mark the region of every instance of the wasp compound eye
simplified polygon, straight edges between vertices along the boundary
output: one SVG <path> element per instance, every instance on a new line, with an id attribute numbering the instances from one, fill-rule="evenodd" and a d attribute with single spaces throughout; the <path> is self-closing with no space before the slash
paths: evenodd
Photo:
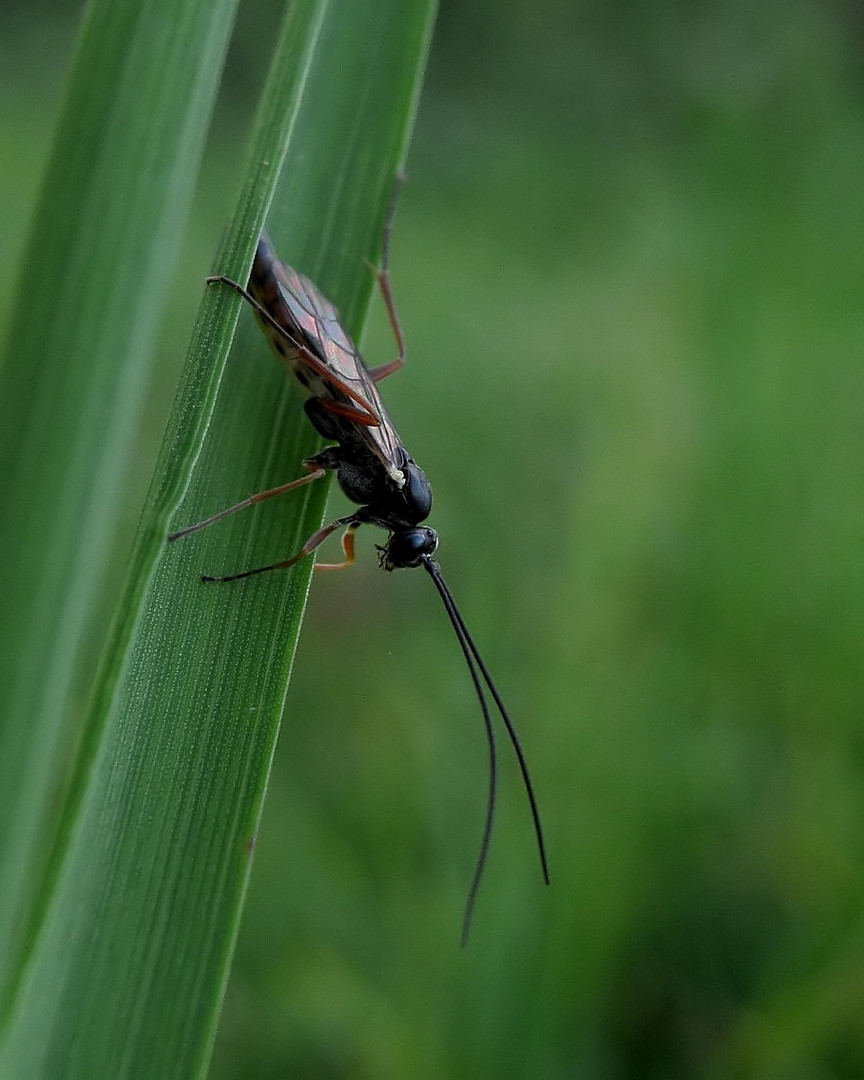
<path id="1" fill-rule="evenodd" d="M 438 544 L 438 536 L 434 529 L 424 527 L 401 530 L 392 534 L 384 550 L 383 561 L 385 569 L 408 568 L 419 566 L 422 560 L 434 552 Z"/>

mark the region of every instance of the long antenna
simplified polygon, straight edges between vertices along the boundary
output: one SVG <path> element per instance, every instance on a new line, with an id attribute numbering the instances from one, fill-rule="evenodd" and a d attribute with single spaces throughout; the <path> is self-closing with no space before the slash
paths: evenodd
<path id="1" fill-rule="evenodd" d="M 486 684 L 498 709 L 517 758 L 530 809 L 544 882 L 548 885 L 550 881 L 546 851 L 539 812 L 525 756 L 514 725 L 483 660 L 436 562 L 429 557 L 422 559 L 422 564 L 429 574 L 441 598 L 465 658 L 481 707 L 489 747 L 490 779 L 486 816 L 480 848 L 463 919 L 462 946 L 466 944 L 476 897 L 487 860 L 495 808 L 497 788 L 497 761 L 493 730 L 489 710 L 480 676 Z"/>
<path id="2" fill-rule="evenodd" d="M 473 875 L 464 910 L 461 940 L 462 948 L 467 944 L 476 899 L 488 856 L 494 819 L 497 791 L 497 755 L 493 727 L 486 697 L 473 659 L 470 643 L 452 597 L 438 570 L 437 565 L 430 558 L 422 562 L 436 585 L 464 656 L 481 706 L 489 754 L 489 786 L 483 832 Z"/>

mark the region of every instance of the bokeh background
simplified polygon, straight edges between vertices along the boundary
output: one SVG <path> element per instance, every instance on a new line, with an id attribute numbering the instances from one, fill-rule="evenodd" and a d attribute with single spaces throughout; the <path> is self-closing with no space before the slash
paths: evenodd
<path id="1" fill-rule="evenodd" d="M 716 3 L 444 0 L 393 241 L 392 271 L 410 362 L 384 389 L 403 438 L 434 483 L 441 565 L 522 732 L 546 826 L 554 885 L 542 887 L 518 775 L 507 760 L 493 852 L 468 950 L 459 951 L 459 920 L 480 833 L 486 780 L 481 721 L 456 644 L 426 575 L 380 574 L 369 535 L 354 573 L 316 578 L 290 693 L 306 722 L 282 731 L 212 1070 L 213 1078 L 485 1078 L 859 1080 L 864 1074 L 864 479 L 864 24 L 858 4 L 812 0 Z M 279 5 L 259 0 L 243 8 L 129 490 L 123 521 L 134 527 L 206 268 L 220 231 Z M 5 0 L 0 15 L 0 318 L 45 154 L 79 10 L 61 2 Z M 364 349 L 378 363 L 395 350 L 378 309 Z"/>

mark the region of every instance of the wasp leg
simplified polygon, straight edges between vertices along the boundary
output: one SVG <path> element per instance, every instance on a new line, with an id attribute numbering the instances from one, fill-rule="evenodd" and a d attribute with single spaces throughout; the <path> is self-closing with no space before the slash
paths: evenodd
<path id="1" fill-rule="evenodd" d="M 221 283 L 233 289 L 250 305 L 259 317 L 264 322 L 289 343 L 297 352 L 299 357 L 324 381 L 355 401 L 360 407 L 363 419 L 357 421 L 377 425 L 379 421 L 370 410 L 368 404 L 362 396 L 337 375 L 299 340 L 289 333 L 281 323 L 242 285 L 224 275 L 215 275 L 206 278 L 205 283 L 210 284 Z"/>
<path id="2" fill-rule="evenodd" d="M 376 384 L 401 368 L 405 362 L 405 341 L 392 293 L 389 271 L 390 236 L 400 190 L 406 179 L 405 173 L 400 171 L 397 177 L 387 215 L 383 233 L 381 267 L 377 269 L 372 266 L 398 348 L 398 355 L 392 362 L 369 369 L 369 375 Z"/>
<path id="3" fill-rule="evenodd" d="M 333 532 L 344 525 L 350 526 L 353 522 L 353 518 L 340 518 L 312 534 L 297 554 L 286 560 L 230 575 L 217 577 L 202 575 L 201 581 L 205 583 L 224 583 L 244 578 L 273 570 L 289 568 L 297 563 L 317 549 Z M 348 555 L 350 549 L 353 545 L 349 543 L 346 553 Z"/>
<path id="4" fill-rule="evenodd" d="M 241 284 L 224 275 L 213 275 L 204 279 L 207 285 L 219 283 L 224 284 L 236 291 L 253 309 L 259 317 L 280 335 L 285 338 L 295 347 L 302 351 L 302 345 L 294 339 L 263 305 Z"/>
<path id="5" fill-rule="evenodd" d="M 377 280 L 397 345 L 399 351 L 397 357 L 388 363 L 368 369 L 372 382 L 377 383 L 401 368 L 405 362 L 405 341 L 394 303 L 389 274 L 386 264 L 382 264 L 382 269 L 375 271 Z"/>
<path id="6" fill-rule="evenodd" d="M 380 426 L 381 421 L 366 411 L 362 411 L 345 404 L 324 399 L 320 401 L 321 408 L 335 415 L 367 427 Z"/>
<path id="7" fill-rule="evenodd" d="M 169 535 L 166 541 L 171 542 L 200 530 L 233 513 L 317 480 L 326 475 L 325 469 L 313 458 L 303 462 L 303 466 L 309 471 L 309 475 L 300 478 L 294 481 L 254 494 L 243 500 L 193 525 L 184 528 Z"/>
<path id="8" fill-rule="evenodd" d="M 339 376 L 303 345 L 296 346 L 299 356 L 307 366 L 315 372 L 325 382 L 354 401 L 359 407 L 356 411 L 356 416 L 360 417 L 359 422 L 371 425 L 378 425 L 380 421 L 364 397 L 350 386 L 347 381 Z M 282 333 L 294 344 L 294 339 L 287 335 L 283 329 Z"/>
<path id="9" fill-rule="evenodd" d="M 336 564 L 324 563 L 316 563 L 314 569 L 317 570 L 329 571 L 345 569 L 353 565 L 355 560 L 355 548 L 354 537 L 359 524 L 353 521 L 346 529 L 342 537 L 342 546 L 345 557 L 344 561 Z"/>
<path id="10" fill-rule="evenodd" d="M 324 381 L 356 402 L 359 407 L 356 413 L 345 414 L 350 418 L 370 426 L 376 426 L 381 422 L 370 408 L 368 402 L 343 379 L 338 376 L 299 340 L 289 333 L 257 299 L 242 285 L 224 275 L 216 275 L 205 278 L 207 284 L 221 283 L 231 288 L 247 301 L 262 321 L 288 342 L 298 352 L 298 357 Z M 401 357 L 398 361 L 384 367 L 388 369 L 381 378 L 403 364 Z"/>

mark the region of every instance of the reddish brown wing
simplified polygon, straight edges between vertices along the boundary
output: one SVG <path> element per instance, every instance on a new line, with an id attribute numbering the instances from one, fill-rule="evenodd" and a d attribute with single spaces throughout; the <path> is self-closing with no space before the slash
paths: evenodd
<path id="1" fill-rule="evenodd" d="M 306 392 L 324 402 L 329 401 L 347 410 L 362 413 L 365 422 L 356 424 L 356 432 L 397 483 L 402 483 L 400 440 L 358 350 L 342 326 L 337 310 L 306 276 L 280 262 L 266 238 L 259 241 L 248 290 L 284 331 L 284 336 L 263 320 L 259 320 L 273 348 L 287 363 L 295 377 Z"/>

